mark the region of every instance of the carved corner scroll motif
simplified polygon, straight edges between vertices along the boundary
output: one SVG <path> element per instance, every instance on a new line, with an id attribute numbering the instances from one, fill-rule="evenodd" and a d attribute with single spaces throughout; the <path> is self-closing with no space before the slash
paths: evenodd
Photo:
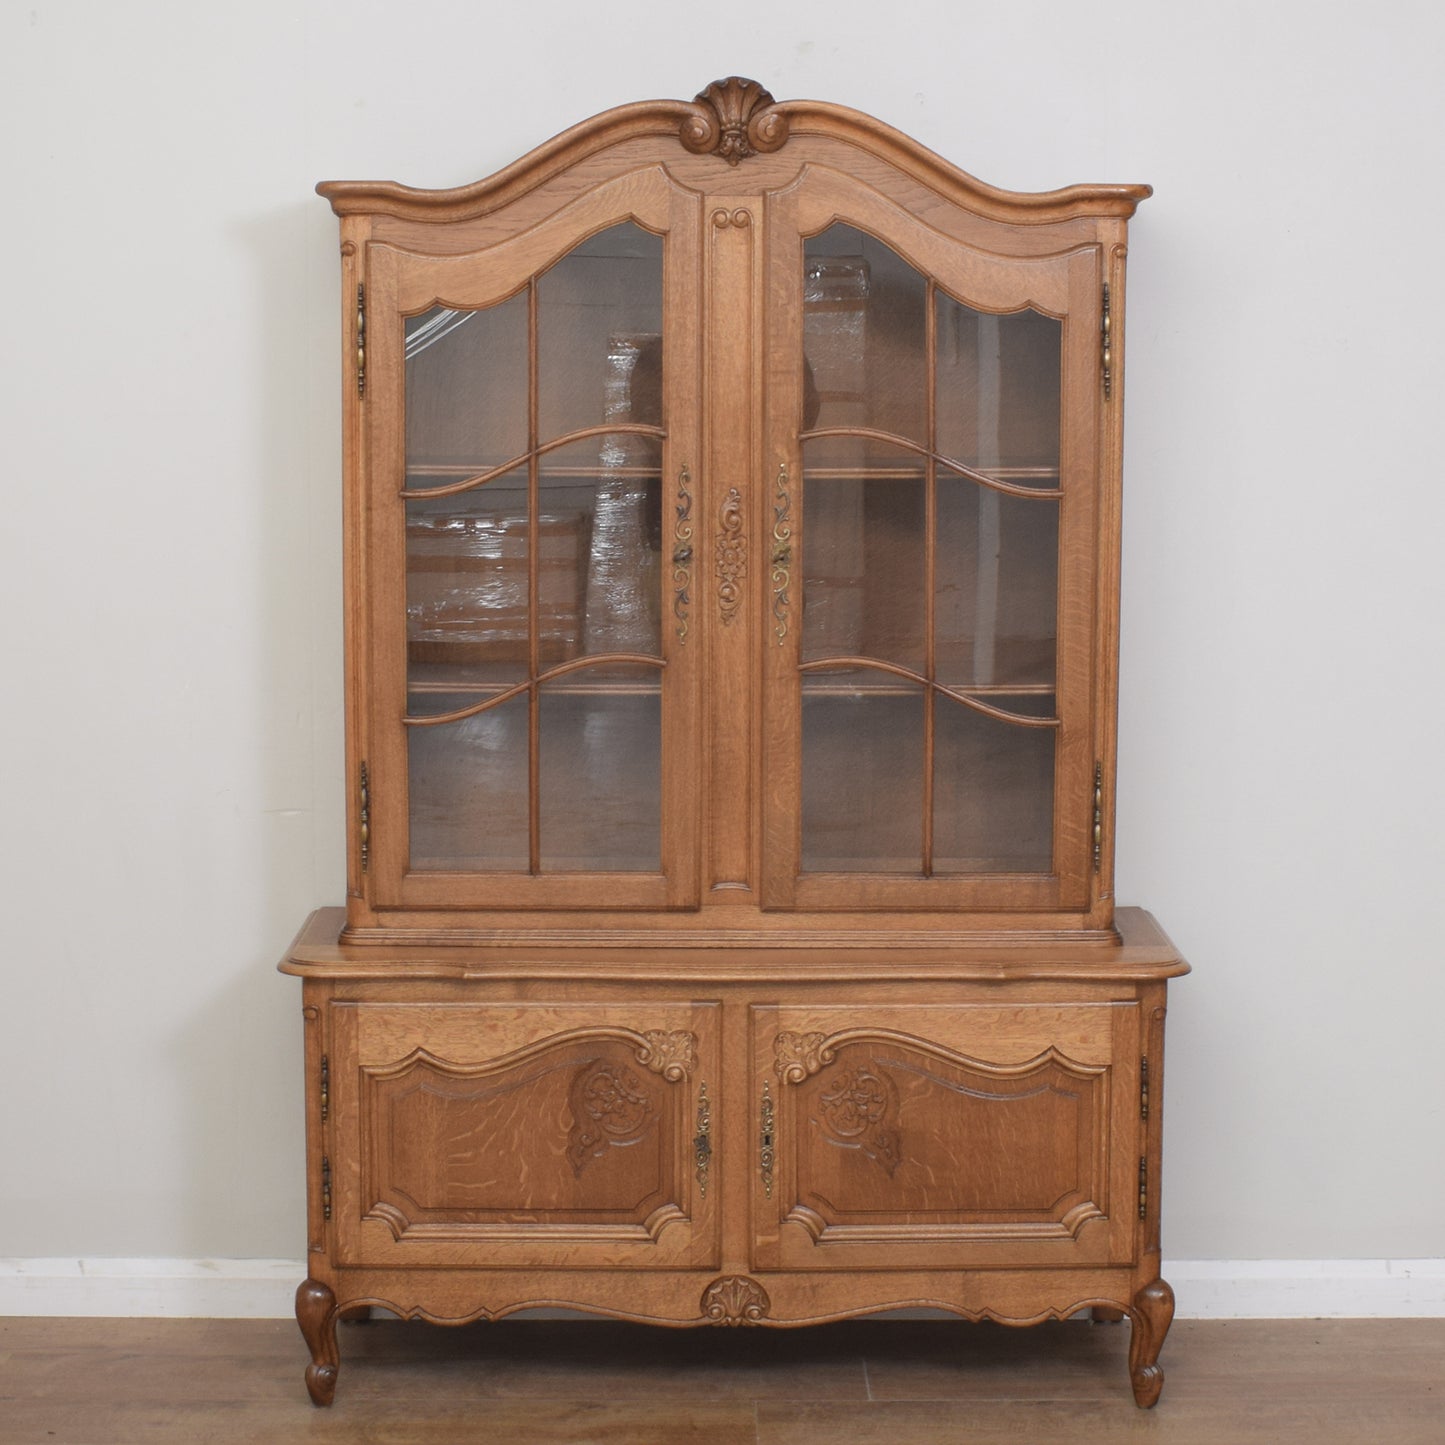
<path id="1" fill-rule="evenodd" d="M 759 1283 L 745 1276 L 726 1276 L 718 1279 L 708 1286 L 701 1299 L 701 1313 L 708 1323 L 730 1326 L 757 1325 L 766 1318 L 772 1304 L 767 1293 Z"/>
<path id="2" fill-rule="evenodd" d="M 637 1047 L 635 1053 L 638 1062 L 670 1083 L 681 1083 L 692 1072 L 696 1059 L 697 1036 L 688 1031 L 661 1031 L 654 1030 L 643 1033 L 645 1043 Z"/>
<path id="3" fill-rule="evenodd" d="M 774 97 L 756 81 L 734 76 L 713 83 L 697 95 L 681 125 L 679 134 L 682 145 L 690 152 L 701 155 L 714 154 L 734 166 L 749 155 L 778 151 L 788 138 L 789 123 L 785 114 L 776 108 Z"/>
<path id="4" fill-rule="evenodd" d="M 774 1067 L 779 1079 L 786 1083 L 800 1083 L 834 1060 L 835 1052 L 824 1047 L 825 1035 L 820 1032 L 798 1033 L 782 1032 L 776 1035 L 774 1043 Z"/>

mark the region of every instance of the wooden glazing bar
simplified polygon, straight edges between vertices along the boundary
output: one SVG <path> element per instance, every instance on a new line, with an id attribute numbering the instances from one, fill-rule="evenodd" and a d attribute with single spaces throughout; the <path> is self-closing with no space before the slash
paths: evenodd
<path id="1" fill-rule="evenodd" d="M 925 388 L 927 451 L 925 462 L 925 527 L 924 550 L 925 634 L 925 675 L 930 686 L 924 696 L 924 728 L 922 770 L 922 874 L 929 878 L 933 871 L 935 732 L 935 707 L 933 693 L 936 671 L 936 631 L 935 598 L 937 526 L 936 509 L 936 467 L 937 439 L 936 397 L 936 300 L 934 283 L 930 278 L 925 291 Z"/>
<path id="2" fill-rule="evenodd" d="M 540 642 L 538 626 L 540 551 L 537 523 L 540 516 L 538 343 L 538 309 L 536 280 L 534 276 L 527 285 L 528 327 L 528 650 L 528 793 L 529 870 L 534 876 L 540 872 L 540 701 L 538 677 L 540 666 Z"/>
<path id="3" fill-rule="evenodd" d="M 873 428 L 855 427 L 821 428 L 799 434 L 799 442 L 828 438 L 859 438 L 894 446 L 945 467 L 963 477 L 998 492 L 1027 499 L 1062 497 L 1062 489 L 1022 486 L 1016 485 L 1004 479 L 1005 475 L 1025 475 L 1058 476 L 1057 468 L 998 468 L 987 472 L 949 456 L 937 453 L 932 445 L 925 446 L 907 437 Z M 829 468 L 807 469 L 828 474 Z"/>
<path id="4" fill-rule="evenodd" d="M 461 480 L 436 487 L 420 488 L 405 487 L 397 494 L 407 498 L 446 496 L 479 487 L 521 467 L 534 453 L 538 457 L 579 442 L 606 435 L 633 435 L 661 439 L 667 437 L 664 429 L 654 425 L 629 423 L 613 423 L 574 431 L 530 448 L 528 452 L 487 468 L 468 464 L 442 464 L 410 466 L 406 475 L 458 476 Z M 656 467 L 578 467 L 540 469 L 542 474 L 587 477 L 651 477 L 658 474 Z"/>
<path id="5" fill-rule="evenodd" d="M 804 674 L 844 669 L 871 669 L 909 680 L 924 687 L 929 698 L 939 693 L 998 720 L 1028 727 L 1060 727 L 1059 717 L 1041 717 L 1011 713 L 980 701 L 974 694 L 980 690 L 970 689 L 965 691 L 945 686 L 903 666 L 864 656 L 851 656 L 816 660 L 799 664 L 799 671 Z M 995 692 L 1025 692 L 1021 689 L 991 689 Z M 855 691 L 851 686 L 846 691 Z"/>

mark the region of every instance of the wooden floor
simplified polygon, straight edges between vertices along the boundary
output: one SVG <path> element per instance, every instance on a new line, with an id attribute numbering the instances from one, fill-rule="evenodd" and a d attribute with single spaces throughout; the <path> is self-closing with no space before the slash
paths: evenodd
<path id="1" fill-rule="evenodd" d="M 1445 1440 L 1445 1321 L 1176 1322 L 1164 1351 L 1167 1380 L 1161 1405 L 1149 1413 L 1134 1408 L 1125 1376 L 1128 1326 L 1069 1323 L 1018 1331 L 946 1321 L 863 1321 L 800 1331 L 734 1330 L 670 1331 L 587 1321 L 513 1321 L 454 1330 L 384 1321 L 342 1326 L 342 1368 L 335 1407 L 317 1411 L 305 1398 L 301 1339 L 289 1321 L 0 1319 L 0 1441 L 5 1445 L 123 1445 L 180 1441 L 187 1445 L 283 1445 L 295 1441 L 345 1441 L 352 1445 L 592 1445 L 961 1445 L 1143 1440 L 1198 1445 L 1441 1445 Z"/>

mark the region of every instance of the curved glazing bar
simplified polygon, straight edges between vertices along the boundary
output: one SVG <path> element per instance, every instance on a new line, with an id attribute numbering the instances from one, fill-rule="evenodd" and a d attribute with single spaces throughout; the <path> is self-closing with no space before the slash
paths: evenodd
<path id="1" fill-rule="evenodd" d="M 940 683 L 906 667 L 868 657 L 850 656 L 814 660 L 800 664 L 800 672 L 813 675 L 850 671 L 877 671 L 928 689 L 937 696 L 950 699 L 981 714 L 1003 722 L 1030 728 L 1058 728 L 1062 721 L 1051 712 L 1044 714 L 1019 713 L 986 701 L 974 691 Z M 1052 699 L 1052 689 L 1028 694 L 1020 694 Z"/>
<path id="2" fill-rule="evenodd" d="M 601 669 L 611 666 L 635 666 L 661 670 L 667 665 L 663 659 L 642 654 L 614 653 L 572 659 L 516 684 L 497 687 L 496 691 L 474 704 L 469 704 L 433 715 L 405 715 L 401 721 L 409 727 L 424 727 L 455 722 L 488 710 L 568 674 L 588 669 Z M 464 689 L 449 685 L 444 691 L 453 697 Z M 589 693 L 600 693 L 602 689 L 588 689 Z"/>
<path id="3" fill-rule="evenodd" d="M 1058 479 L 1058 467 L 995 467 L 986 472 L 954 457 L 903 436 L 863 427 L 827 427 L 800 433 L 800 442 L 853 438 L 900 449 L 941 466 L 980 485 L 1002 493 L 1027 499 L 1058 499 L 1064 495 L 1058 485 L 1051 487 L 1024 485 L 1013 478 L 1024 475 Z M 826 475 L 835 475 L 843 469 L 825 463 L 816 469 Z M 810 469 L 805 465 L 805 478 Z"/>
<path id="4" fill-rule="evenodd" d="M 558 449 L 594 438 L 615 435 L 629 435 L 665 441 L 667 434 L 663 427 L 643 424 L 613 423 L 588 428 L 560 436 L 537 447 L 535 451 L 524 451 L 515 457 L 455 482 L 450 482 L 433 487 L 415 488 L 408 485 L 398 491 L 398 496 L 408 500 L 451 495 L 483 486 L 508 472 L 526 465 L 533 456 L 540 458 Z"/>

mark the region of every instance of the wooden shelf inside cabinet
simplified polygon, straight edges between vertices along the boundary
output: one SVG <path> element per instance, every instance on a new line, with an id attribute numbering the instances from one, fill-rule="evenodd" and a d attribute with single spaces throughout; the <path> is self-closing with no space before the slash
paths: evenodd
<path id="1" fill-rule="evenodd" d="M 1130 1316 L 1129 1380 L 1140 1405 L 1154 1404 L 1173 1299 L 1159 1271 L 1165 989 L 1188 967 L 1147 913 L 1115 907 L 1113 835 L 1125 224 L 1148 187 L 1092 184 L 1031 196 L 984 184 L 873 118 L 729 77 L 688 100 L 630 104 L 577 126 L 491 178 L 443 192 L 372 181 L 322 184 L 342 226 L 346 602 L 347 902 L 312 916 L 281 967 L 302 980 L 307 1075 L 308 1275 L 296 1295 L 312 1400 L 330 1404 L 340 1367 L 337 1319 L 376 1306 L 432 1320 L 495 1319 L 542 1302 L 655 1324 L 790 1326 L 932 1301 L 964 1317 L 1020 1324 L 1092 1311 Z"/>

